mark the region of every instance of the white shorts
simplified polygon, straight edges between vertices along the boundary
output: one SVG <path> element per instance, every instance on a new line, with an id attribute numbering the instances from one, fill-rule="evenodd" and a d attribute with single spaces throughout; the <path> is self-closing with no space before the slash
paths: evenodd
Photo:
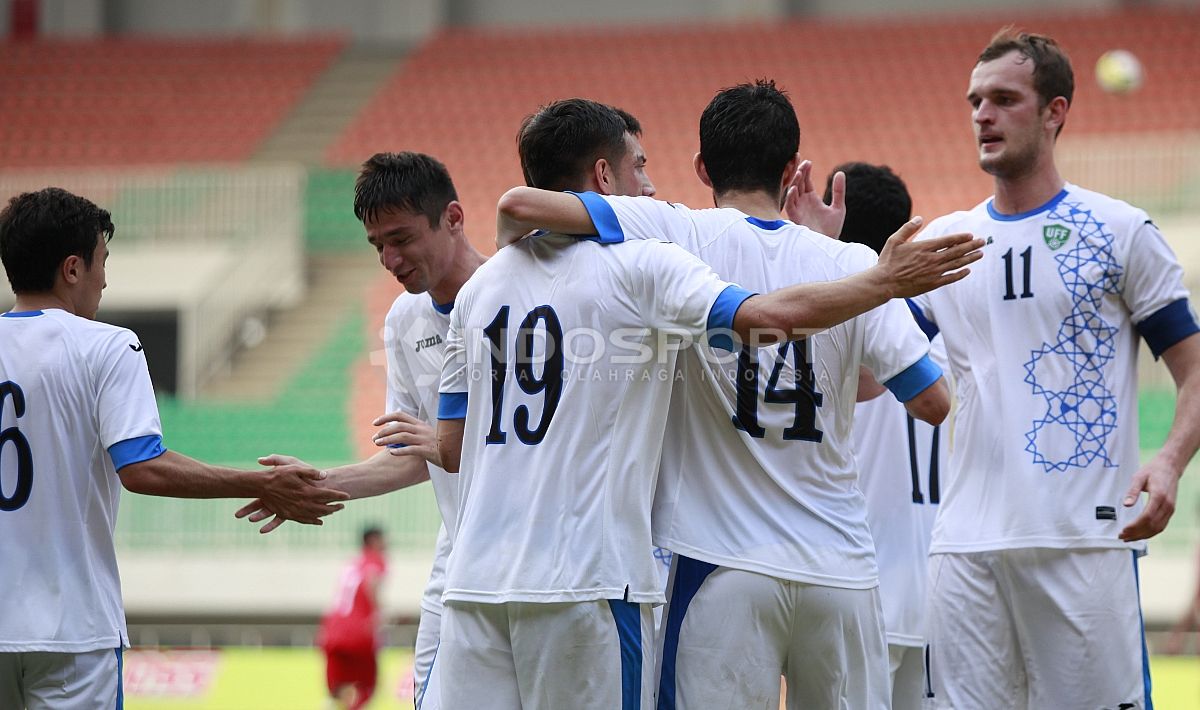
<path id="1" fill-rule="evenodd" d="M 444 606 L 438 662 L 440 678 L 455 680 L 441 683 L 442 710 L 564 710 L 650 710 L 653 706 L 653 679 L 651 655 L 653 627 L 650 605 L 611 600 L 581 602 L 545 603 L 516 602 L 489 604 L 449 601 Z"/>
<path id="2" fill-rule="evenodd" d="M 891 710 L 922 710 L 925 699 L 928 694 L 925 667 L 925 647 L 889 644 L 888 648 L 891 682 Z"/>
<path id="3" fill-rule="evenodd" d="M 122 684 L 123 650 L 118 648 L 76 653 L 34 652 L 0 652 L 0 708 L 26 708 L 30 710 L 119 710 L 123 707 L 123 689 Z"/>
<path id="4" fill-rule="evenodd" d="M 878 589 L 856 590 L 808 584 L 715 565 L 676 555 L 661 644 L 658 699 L 658 710 L 692 709 L 778 710 L 781 673 L 787 680 L 787 708 L 813 708 L 882 709 L 888 706 L 888 660 Z"/>
<path id="5" fill-rule="evenodd" d="M 1029 548 L 986 552 L 933 554 L 930 559 L 929 616 L 930 669 L 935 708 L 1121 708 L 1150 709 L 1149 675 L 1137 586 L 1136 560 L 1131 550 Z"/>
<path id="6" fill-rule="evenodd" d="M 413 671 L 415 710 L 440 710 L 441 706 L 438 679 L 439 674 L 436 663 L 440 638 L 441 615 L 427 609 L 422 609 L 414 648 Z"/>

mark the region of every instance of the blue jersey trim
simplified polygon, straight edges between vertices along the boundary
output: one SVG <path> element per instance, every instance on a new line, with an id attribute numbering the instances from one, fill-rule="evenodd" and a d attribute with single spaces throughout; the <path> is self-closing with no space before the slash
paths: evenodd
<path id="1" fill-rule="evenodd" d="M 994 207 L 994 198 L 988 201 L 987 208 L 990 217 L 995 220 L 1007 222 L 1018 221 L 1052 209 L 1068 195 L 1067 189 L 1064 188 L 1048 201 L 1042 205 L 1027 211 L 1011 215 L 1006 215 L 998 212 Z"/>
<path id="2" fill-rule="evenodd" d="M 918 361 L 890 379 L 883 383 L 900 402 L 906 402 L 914 398 L 938 380 L 943 374 L 941 368 L 926 354 Z"/>
<path id="3" fill-rule="evenodd" d="M 747 222 L 762 229 L 774 231 L 779 229 L 788 224 L 785 220 L 764 220 L 751 216 L 745 218 Z"/>
<path id="4" fill-rule="evenodd" d="M 594 192 L 580 192 L 566 191 L 580 199 L 596 227 L 596 235 L 579 235 L 588 237 L 603 244 L 619 243 L 624 241 L 625 237 L 615 212 L 603 197 Z"/>
<path id="5" fill-rule="evenodd" d="M 641 681 L 643 673 L 643 656 L 641 632 L 641 612 L 640 605 L 622 600 L 607 600 L 616 625 L 620 649 L 622 698 L 621 710 L 641 710 Z"/>
<path id="6" fill-rule="evenodd" d="M 148 435 L 121 441 L 107 448 L 115 468 L 119 471 L 126 466 L 155 458 L 164 454 L 167 450 L 163 447 L 161 436 L 157 435 Z"/>
<path id="7" fill-rule="evenodd" d="M 716 565 L 676 554 L 673 562 L 675 566 L 673 587 L 662 632 L 664 637 L 659 684 L 657 710 L 676 710 L 676 665 L 680 633 L 687 609 L 705 579 L 717 569 Z"/>
<path id="8" fill-rule="evenodd" d="M 43 315 L 43 310 L 32 310 L 34 311 L 12 312 L 7 312 L 1 315 L 0 317 L 13 318 L 21 318 L 34 317 Z"/>
<path id="9" fill-rule="evenodd" d="M 1145 710 L 1153 710 L 1152 689 L 1148 652 L 1146 644 L 1144 620 L 1140 603 L 1140 579 L 1138 565 L 1138 551 L 1132 551 L 1132 555 L 1136 590 L 1138 597 L 1139 624 L 1141 633 L 1142 651 L 1142 663 L 1144 694 Z"/>
<path id="10" fill-rule="evenodd" d="M 117 661 L 117 694 L 115 706 L 116 710 L 123 710 L 124 706 L 123 687 L 123 648 L 118 646 L 115 650 Z"/>
<path id="11" fill-rule="evenodd" d="M 420 685 L 417 693 L 414 699 L 414 706 L 415 710 L 421 710 L 422 706 L 432 675 L 438 653 L 440 649 L 440 638 L 439 641 L 435 646 L 434 654 L 430 664 L 429 672 L 423 681 L 420 681 Z"/>
<path id="12" fill-rule="evenodd" d="M 433 300 L 431 295 L 432 306 L 436 312 L 443 314 L 449 314 L 452 312 L 454 305 L 454 301 L 444 304 L 440 304 Z"/>
<path id="13" fill-rule="evenodd" d="M 909 309 L 921 330 L 922 330 L 930 341 L 940 332 L 938 326 L 926 317 L 922 310 L 915 302 L 910 299 L 905 299 Z"/>
<path id="14" fill-rule="evenodd" d="M 719 295 L 710 310 L 707 322 L 707 329 L 709 333 L 709 346 L 729 351 L 734 351 L 734 344 L 731 336 L 735 315 L 743 302 L 756 294 L 735 285 L 729 285 Z"/>
<path id="15" fill-rule="evenodd" d="M 1200 330 L 1187 298 L 1183 298 L 1165 306 L 1135 325 L 1135 329 L 1146 341 L 1153 355 L 1157 359 L 1172 346 Z"/>
<path id="16" fill-rule="evenodd" d="M 467 412 L 468 394 L 465 392 L 444 392 L 439 394 L 438 414 L 437 418 L 440 420 L 446 420 L 465 419 Z"/>

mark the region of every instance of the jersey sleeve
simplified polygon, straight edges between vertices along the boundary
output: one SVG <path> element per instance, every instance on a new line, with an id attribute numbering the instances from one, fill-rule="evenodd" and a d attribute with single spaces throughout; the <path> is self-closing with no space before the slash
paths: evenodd
<path id="1" fill-rule="evenodd" d="M 459 301 L 451 315 L 444 350 L 444 361 L 439 392 L 439 402 L 437 416 L 439 420 L 465 419 L 467 410 L 467 398 L 469 379 L 467 354 L 463 332 L 463 314 L 470 307 L 464 304 L 460 293 Z"/>
<path id="2" fill-rule="evenodd" d="M 1131 314 L 1131 319 L 1156 358 L 1176 343 L 1200 330 L 1188 299 L 1188 291 L 1182 284 L 1183 271 L 1171 248 L 1155 225 L 1148 219 L 1134 231 L 1127 262 L 1122 297 Z"/>
<path id="3" fill-rule="evenodd" d="M 165 452 L 163 445 L 160 418 L 144 352 L 140 343 L 132 332 L 121 329 L 103 340 L 95 357 L 96 412 L 102 446 L 108 451 L 117 470 L 131 464 L 155 458 Z"/>
<path id="4" fill-rule="evenodd" d="M 625 241 L 652 239 L 672 242 L 693 253 L 698 249 L 695 227 L 688 215 L 690 211 L 685 207 L 647 197 L 603 196 L 593 192 L 572 193 L 582 201 L 597 229 L 600 243 L 617 243 Z"/>
<path id="5" fill-rule="evenodd" d="M 754 294 L 740 287 L 721 280 L 709 266 L 696 257 L 675 245 L 658 242 L 648 242 L 641 246 L 639 257 L 631 273 L 631 290 L 634 301 L 650 326 L 666 330 L 681 330 L 698 339 L 708 334 L 710 345 L 732 349 L 730 335 L 737 310 L 743 302 Z"/>
<path id="6" fill-rule="evenodd" d="M 387 371 L 386 413 L 400 411 L 415 417 L 419 415 L 420 403 L 418 397 L 412 386 L 412 377 L 407 363 L 402 355 L 403 339 L 402 325 L 398 310 L 399 302 L 389 312 L 385 322 L 384 341 Z"/>
<path id="7" fill-rule="evenodd" d="M 942 377 L 942 369 L 930 357 L 929 337 L 921 328 L 906 303 L 898 299 L 893 299 L 861 316 L 864 320 L 863 363 L 875 376 L 900 402 L 908 402 Z M 853 271 L 869 268 L 877 257 L 868 250 L 854 259 Z"/>

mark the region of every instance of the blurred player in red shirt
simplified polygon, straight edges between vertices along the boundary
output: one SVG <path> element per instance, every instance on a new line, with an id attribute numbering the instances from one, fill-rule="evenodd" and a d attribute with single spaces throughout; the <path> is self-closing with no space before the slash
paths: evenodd
<path id="1" fill-rule="evenodd" d="M 318 643 L 326 655 L 327 683 L 331 697 L 338 701 L 338 706 L 354 710 L 364 707 L 374 693 L 377 679 L 378 619 L 378 593 L 386 571 L 385 542 L 382 530 L 371 526 L 362 533 L 362 553 L 346 567 L 341 576 L 334 604 L 322 619 Z"/>

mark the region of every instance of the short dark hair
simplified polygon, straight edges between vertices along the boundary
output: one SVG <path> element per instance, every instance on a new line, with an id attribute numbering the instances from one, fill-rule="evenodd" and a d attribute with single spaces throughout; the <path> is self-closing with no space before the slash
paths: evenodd
<path id="1" fill-rule="evenodd" d="M 800 129 L 795 111 L 785 92 L 777 88 L 774 81 L 761 79 L 721 90 L 706 107 L 700 119 L 700 153 L 715 193 L 720 194 L 733 190 L 762 191 L 778 192 L 787 163 L 794 157 L 799 147 Z"/>
<path id="2" fill-rule="evenodd" d="M 435 229 L 449 203 L 459 198 L 446 166 L 432 156 L 413 152 L 394 153 L 377 153 L 363 163 L 355 183 L 354 214 L 361 222 L 374 221 L 383 210 L 399 210 L 423 214 L 429 221 L 431 227 Z"/>
<path id="3" fill-rule="evenodd" d="M 14 293 L 33 293 L 49 291 L 54 288 L 57 271 L 64 260 L 72 255 L 80 257 L 90 270 L 98 238 L 111 239 L 114 229 L 110 213 L 84 198 L 57 187 L 48 187 L 39 191 L 24 193 L 12 198 L 0 214 L 0 256 Z"/>
<path id="4" fill-rule="evenodd" d="M 640 138 L 642 134 L 643 130 L 639 120 L 635 116 L 621 108 L 614 106 L 609 106 L 613 111 L 617 113 L 624 123 L 626 132 Z"/>
<path id="5" fill-rule="evenodd" d="M 1040 107 L 1044 107 L 1055 98 L 1062 95 L 1069 105 L 1073 101 L 1074 81 L 1073 71 L 1069 58 L 1054 39 L 1047 36 L 1018 31 L 1013 26 L 1006 26 L 996 33 L 978 57 L 977 64 L 992 61 L 1015 51 L 1033 62 L 1033 85 L 1039 96 Z"/>
<path id="6" fill-rule="evenodd" d="M 626 154 L 625 133 L 631 130 L 627 121 L 632 118 L 633 127 L 640 131 L 640 125 L 632 116 L 604 104 L 581 98 L 570 98 L 548 104 L 524 119 L 517 137 L 518 150 L 525 181 L 528 186 L 551 190 L 577 190 L 582 188 L 589 170 L 601 157 L 615 164 Z"/>
<path id="7" fill-rule="evenodd" d="M 382 528 L 378 526 L 372 525 L 364 529 L 362 533 L 362 543 L 364 546 L 370 543 L 371 539 L 378 539 L 382 540 L 384 533 Z"/>
<path id="8" fill-rule="evenodd" d="M 912 200 L 903 180 L 886 165 L 877 165 L 861 162 L 848 162 L 836 167 L 827 178 L 824 199 L 827 204 L 831 201 L 833 175 L 840 170 L 846 174 L 846 213 L 840 241 L 861 243 L 880 253 L 889 237 L 911 218 Z"/>

